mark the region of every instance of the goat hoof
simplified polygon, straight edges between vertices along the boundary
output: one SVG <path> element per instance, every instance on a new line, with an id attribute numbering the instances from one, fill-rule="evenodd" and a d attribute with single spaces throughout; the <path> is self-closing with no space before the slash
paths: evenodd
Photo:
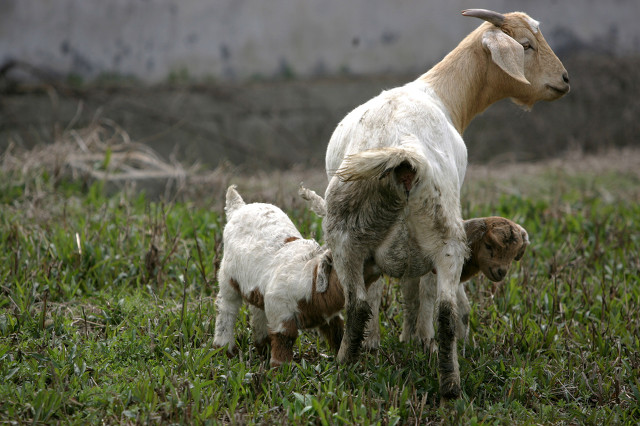
<path id="1" fill-rule="evenodd" d="M 451 400 L 456 399 L 460 397 L 461 391 L 460 384 L 453 380 L 451 381 L 446 381 L 440 385 L 440 390 L 441 398 L 446 401 L 447 400 Z"/>
<path id="2" fill-rule="evenodd" d="M 222 348 L 226 346 L 226 350 L 224 351 L 227 357 L 230 358 L 234 357 L 239 353 L 239 349 L 235 345 L 232 347 L 227 346 L 229 345 L 219 345 L 215 344 L 211 347 L 215 350 Z"/>
<path id="3" fill-rule="evenodd" d="M 284 361 L 278 360 L 276 360 L 272 358 L 270 361 L 270 368 L 275 369 L 277 369 L 281 367 L 284 363 Z"/>
<path id="4" fill-rule="evenodd" d="M 353 363 L 357 360 L 358 356 L 356 355 L 354 356 L 349 350 L 345 350 L 343 351 L 341 346 L 341 350 L 338 353 L 336 359 L 339 364 L 349 364 Z"/>
<path id="5" fill-rule="evenodd" d="M 437 355 L 438 351 L 438 347 L 436 339 L 431 338 L 433 339 L 427 339 L 422 341 L 422 344 L 423 350 L 426 354 L 427 352 L 431 354 Z"/>
<path id="6" fill-rule="evenodd" d="M 445 380 L 441 380 L 439 388 L 442 400 L 454 400 L 459 398 L 461 394 L 461 389 L 460 384 L 459 377 L 454 378 L 449 378 Z"/>
<path id="7" fill-rule="evenodd" d="M 363 343 L 363 347 L 368 350 L 375 350 L 379 349 L 380 345 L 380 339 L 378 338 L 366 338 Z"/>

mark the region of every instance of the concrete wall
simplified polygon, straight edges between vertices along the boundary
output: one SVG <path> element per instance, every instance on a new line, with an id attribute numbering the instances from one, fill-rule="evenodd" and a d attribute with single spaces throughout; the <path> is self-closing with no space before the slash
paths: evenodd
<path id="1" fill-rule="evenodd" d="M 113 0 L 0 0 L 0 66 L 10 60 L 22 61 L 60 76 L 72 74 L 87 80 L 107 74 L 131 75 L 149 82 L 163 81 L 172 75 L 197 79 L 240 80 L 248 78 L 282 76 L 309 76 L 340 73 L 370 74 L 394 72 L 417 72 L 436 62 L 478 24 L 478 20 L 461 16 L 460 10 L 471 7 L 483 7 L 500 11 L 523 10 L 542 22 L 542 31 L 560 56 L 574 50 L 593 49 L 619 55 L 640 54 L 640 0 L 536 0 L 485 0 L 481 2 L 462 0 Z"/>

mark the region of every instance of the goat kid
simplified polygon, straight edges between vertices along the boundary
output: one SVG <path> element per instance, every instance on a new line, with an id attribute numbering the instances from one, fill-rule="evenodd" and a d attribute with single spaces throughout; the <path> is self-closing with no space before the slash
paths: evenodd
<path id="1" fill-rule="evenodd" d="M 493 216 L 464 220 L 464 226 L 470 253 L 463 266 L 457 293 L 458 322 L 456 330 L 457 338 L 466 339 L 468 335 L 468 326 L 470 307 L 463 284 L 481 272 L 491 281 L 498 282 L 504 278 L 513 261 L 519 261 L 523 256 L 527 247 L 530 243 L 527 231 L 523 227 L 507 218 Z M 415 297 L 418 293 L 415 280 L 402 281 L 402 292 L 405 303 L 403 327 L 400 341 L 418 340 L 435 350 L 435 334 L 433 324 L 433 316 L 436 305 L 435 296 L 437 292 L 435 276 L 436 270 L 424 275 L 420 281 L 419 299 Z M 310 209 L 320 217 L 326 216 L 326 202 L 312 190 L 300 186 L 299 195 L 308 202 Z M 378 312 L 380 303 L 379 299 L 372 303 L 372 321 L 375 325 L 368 330 L 377 335 L 368 337 L 380 340 L 380 334 Z M 415 254 L 410 245 L 406 251 L 402 249 L 392 254 L 396 259 L 407 253 Z M 375 255 L 373 259 L 368 260 L 367 264 L 381 258 L 388 257 L 389 253 L 381 251 Z M 389 250 L 401 247 L 402 241 L 388 243 Z M 395 232 L 395 236 L 402 236 L 404 232 Z M 405 263 L 419 261 L 419 259 L 405 261 Z M 419 308 L 416 307 L 415 301 L 419 302 Z M 387 269 L 383 265 L 382 272 Z"/>
<path id="2" fill-rule="evenodd" d="M 570 91 L 568 74 L 543 37 L 538 22 L 522 12 L 504 14 L 478 9 L 463 11 L 463 15 L 480 18 L 486 21 L 462 40 L 458 46 L 430 70 L 408 85 L 386 91 L 353 110 L 339 123 L 330 140 L 326 155 L 326 166 L 329 182 L 326 193 L 327 213 L 323 224 L 326 241 L 334 256 L 334 266 L 345 289 L 346 303 L 346 327 L 338 356 L 338 362 L 352 362 L 357 359 L 371 309 L 362 273 L 365 261 L 391 241 L 399 241 L 396 232 L 403 232 L 404 247 L 412 244 L 418 255 L 405 258 L 417 259 L 418 263 L 394 263 L 400 268 L 393 275 L 417 280 L 416 271 L 431 272 L 425 265 L 435 265 L 438 308 L 439 375 L 441 396 L 445 399 L 457 398 L 461 392 L 457 357 L 455 325 L 457 321 L 456 295 L 467 248 L 460 206 L 460 189 L 466 172 L 467 150 L 461 135 L 475 116 L 500 99 L 509 98 L 529 109 L 537 101 L 558 99 Z M 373 295 L 380 291 L 381 283 L 375 283 L 368 292 Z"/>
<path id="3" fill-rule="evenodd" d="M 521 226 L 506 218 L 493 216 L 489 217 L 469 219 L 464 221 L 464 225 L 470 250 L 470 257 L 465 261 L 457 292 L 457 306 L 458 312 L 456 332 L 456 338 L 464 340 L 468 339 L 470 306 L 464 287 L 464 283 L 480 273 L 484 274 L 490 281 L 497 282 L 503 280 L 513 261 L 521 260 L 530 241 L 526 230 Z M 432 273 L 421 277 L 419 284 L 419 289 L 409 286 L 403 287 L 403 296 L 412 300 L 419 293 L 419 309 L 417 315 L 412 317 L 411 312 L 405 314 L 401 341 L 417 340 L 430 347 L 432 351 L 435 350 L 434 312 L 437 306 L 436 300 L 437 290 L 436 276 Z"/>
<path id="4" fill-rule="evenodd" d="M 304 239 L 295 226 L 282 210 L 273 205 L 260 203 L 246 204 L 233 186 L 227 189 L 225 211 L 228 220 L 223 232 L 224 253 L 218 274 L 219 292 L 216 301 L 217 313 L 215 326 L 214 347 L 226 347 L 229 354 L 235 353 L 234 327 L 239 309 L 243 300 L 249 305 L 254 343 L 260 352 L 265 352 L 268 343 L 272 344 L 270 366 L 278 366 L 293 359 L 293 348 L 299 329 L 317 328 L 327 341 L 331 349 L 337 352 L 343 335 L 343 321 L 340 312 L 344 306 L 344 293 L 332 264 L 331 252 L 312 239 Z M 372 282 L 380 276 L 370 264 L 365 272 L 368 282 Z"/>

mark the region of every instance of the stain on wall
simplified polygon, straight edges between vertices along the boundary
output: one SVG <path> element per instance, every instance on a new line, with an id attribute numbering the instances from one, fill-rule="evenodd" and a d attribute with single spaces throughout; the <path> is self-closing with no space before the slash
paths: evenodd
<path id="1" fill-rule="evenodd" d="M 55 0 L 3 0 L 0 4 L 0 66 L 10 60 L 23 61 L 56 75 L 75 75 L 87 80 L 106 74 L 132 76 L 147 82 L 163 81 L 177 72 L 186 74 L 189 78 L 234 81 L 257 78 L 318 76 L 341 73 L 368 74 L 418 72 L 438 61 L 470 31 L 479 24 L 478 20 L 460 16 L 461 9 L 477 6 L 476 2 L 461 0 L 403 0 L 391 2 L 380 0 L 269 0 L 194 0 L 187 2 L 176 0 Z M 636 0 L 617 0 L 613 2 L 540 0 L 536 2 L 521 0 L 485 0 L 482 6 L 499 11 L 523 10 L 542 22 L 542 30 L 552 46 L 560 54 L 589 50 L 621 56 L 640 53 L 640 26 L 636 24 L 640 11 L 640 2 Z"/>

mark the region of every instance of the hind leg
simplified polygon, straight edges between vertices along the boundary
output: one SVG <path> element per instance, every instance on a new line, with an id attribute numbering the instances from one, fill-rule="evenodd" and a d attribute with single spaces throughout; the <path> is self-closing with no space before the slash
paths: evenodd
<path id="1" fill-rule="evenodd" d="M 214 336 L 214 348 L 226 346 L 228 354 L 233 354 L 235 350 L 234 328 L 238 312 L 242 302 L 242 298 L 238 290 L 232 284 L 233 280 L 229 277 L 227 277 L 223 266 L 221 268 L 218 276 L 220 289 L 216 299 L 216 305 L 217 311 Z"/>
<path id="2" fill-rule="evenodd" d="M 356 255 L 346 256 L 340 254 L 345 253 L 334 250 L 334 266 L 338 275 L 344 287 L 346 303 L 346 319 L 345 328 L 339 352 L 337 358 L 338 362 L 345 363 L 354 362 L 358 359 L 364 336 L 365 328 L 371 317 L 371 309 L 367 301 L 367 293 L 364 282 L 363 271 L 364 260 Z"/>
<path id="3" fill-rule="evenodd" d="M 439 356 L 438 355 L 440 392 L 441 396 L 444 400 L 454 399 L 460 397 L 460 376 L 456 340 L 456 328 L 458 319 L 457 298 L 457 293 L 466 246 L 466 242 L 461 242 L 453 240 L 449 240 L 445 250 L 439 256 L 435 256 L 434 263 L 437 273 L 437 300 L 438 312 L 437 316 L 438 328 L 437 336 Z"/>

